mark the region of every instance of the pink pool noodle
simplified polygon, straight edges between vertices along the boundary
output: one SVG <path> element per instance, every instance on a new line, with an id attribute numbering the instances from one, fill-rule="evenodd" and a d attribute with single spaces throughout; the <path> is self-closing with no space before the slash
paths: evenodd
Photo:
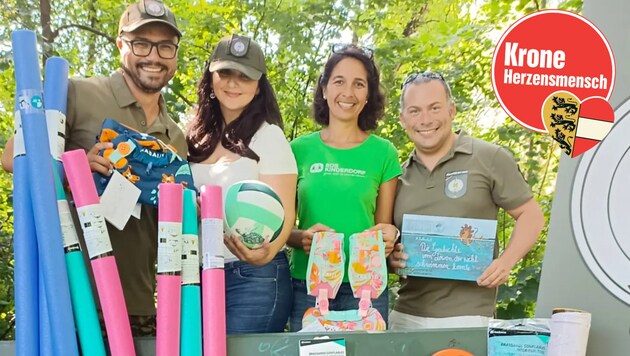
<path id="1" fill-rule="evenodd" d="M 181 298 L 181 276 L 159 274 L 157 277 L 157 294 L 158 298 L 157 319 L 156 342 L 156 356 L 162 356 L 179 355 L 180 343 L 180 330 L 181 316 L 180 312 Z"/>
<path id="2" fill-rule="evenodd" d="M 111 254 L 110 256 L 91 258 L 91 263 L 106 327 L 111 353 L 115 356 L 124 356 L 135 355 L 135 350 L 129 320 L 115 257 Z M 79 149 L 63 153 L 62 158 L 67 177 L 77 209 L 90 205 L 100 204 L 85 151 Z"/>
<path id="3" fill-rule="evenodd" d="M 158 206 L 158 219 L 161 229 L 165 224 L 172 223 L 179 224 L 179 262 L 175 264 L 176 269 L 160 272 L 163 268 L 168 267 L 161 263 L 165 257 L 163 249 L 158 248 L 158 257 L 157 296 L 158 300 L 156 340 L 156 356 L 168 356 L 179 355 L 180 345 L 181 307 L 181 227 L 183 216 L 183 185 L 173 183 L 163 183 L 159 185 Z M 158 238 L 163 238 L 159 233 Z"/>
<path id="4" fill-rule="evenodd" d="M 205 242 L 202 247 L 204 250 L 204 264 L 202 272 L 203 344 L 204 356 L 224 356 L 227 354 L 226 335 L 226 312 L 225 289 L 225 277 L 223 268 L 213 268 L 205 265 L 206 251 L 209 247 Z M 222 191 L 220 186 L 201 186 L 201 216 L 202 222 L 207 219 L 217 219 L 216 223 L 222 224 L 223 214 Z M 218 236 L 206 236 L 202 239 L 208 242 L 208 239 L 220 239 L 222 247 L 223 235 L 221 230 Z"/>
<path id="5" fill-rule="evenodd" d="M 158 202 L 158 222 L 167 222 L 182 223 L 183 215 L 183 188 L 182 184 L 174 183 L 160 183 L 158 189 L 159 189 Z"/>

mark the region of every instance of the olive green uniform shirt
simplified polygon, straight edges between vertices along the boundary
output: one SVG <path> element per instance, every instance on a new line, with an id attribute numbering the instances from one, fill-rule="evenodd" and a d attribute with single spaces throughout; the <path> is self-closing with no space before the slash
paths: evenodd
<path id="1" fill-rule="evenodd" d="M 116 71 L 111 76 L 85 79 L 70 79 L 68 88 L 66 142 L 65 151 L 83 149 L 87 151 L 93 147 L 99 134 L 105 118 L 111 118 L 138 131 L 149 134 L 175 147 L 181 157 L 187 158 L 187 145 L 183 133 L 168 114 L 163 97 L 159 99 L 160 110 L 157 119 L 149 127 L 144 111 L 130 91 L 124 79 L 122 71 Z M 155 315 L 154 297 L 155 287 L 155 266 L 157 255 L 157 208 L 143 205 L 140 220 L 131 217 L 124 229 L 120 231 L 108 223 L 108 230 L 120 277 L 127 309 L 129 315 Z M 81 230 L 75 215 L 76 230 L 81 235 Z M 87 252 L 81 236 L 82 247 L 87 259 Z M 93 284 L 91 266 L 88 262 L 88 267 Z"/>
<path id="2" fill-rule="evenodd" d="M 403 173 L 399 182 L 394 211 L 394 220 L 397 227 L 401 230 L 403 214 L 410 214 L 482 219 L 497 219 L 498 208 L 510 210 L 520 206 L 532 198 L 531 190 L 521 174 L 513 157 L 509 152 L 501 147 L 467 135 L 464 131 L 460 131 L 453 147 L 446 156 L 442 158 L 431 173 L 414 154 L 403 164 Z M 399 296 L 394 309 L 399 312 L 422 317 L 448 317 L 474 315 L 494 316 L 497 289 L 477 286 L 476 282 L 429 278 L 409 277 L 401 280 Z M 447 184 L 456 176 L 461 179 L 456 186 Z M 495 244 L 495 257 L 497 256 L 498 244 Z"/>

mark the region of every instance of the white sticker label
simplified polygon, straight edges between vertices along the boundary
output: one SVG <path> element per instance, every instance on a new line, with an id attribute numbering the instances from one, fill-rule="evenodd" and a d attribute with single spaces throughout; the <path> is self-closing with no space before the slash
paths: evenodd
<path id="1" fill-rule="evenodd" d="M 65 130 L 66 118 L 65 114 L 60 111 L 56 110 L 45 110 L 46 116 L 47 126 L 51 156 L 56 160 L 61 161 L 61 155 L 64 151 L 65 143 Z"/>
<path id="2" fill-rule="evenodd" d="M 345 338 L 330 338 L 327 336 L 324 338 L 318 338 L 307 340 L 299 340 L 299 356 L 346 356 L 346 345 Z"/>
<path id="3" fill-rule="evenodd" d="M 158 260 L 157 264 L 158 268 L 157 272 L 159 273 L 180 272 L 182 267 L 182 241 L 181 237 L 182 233 L 182 223 L 172 222 L 158 222 Z"/>
<path id="4" fill-rule="evenodd" d="M 29 114 L 34 113 L 44 113 L 43 102 L 42 98 L 43 94 L 41 90 L 31 89 L 26 89 L 17 92 L 19 110 Z"/>
<path id="5" fill-rule="evenodd" d="M 202 237 L 203 259 L 203 269 L 218 268 L 224 268 L 224 254 L 223 231 L 223 223 L 222 219 L 211 218 L 202 219 Z"/>
<path id="6" fill-rule="evenodd" d="M 115 169 L 100 199 L 102 213 L 107 221 L 119 230 L 123 230 L 134 210 L 139 197 L 142 191 L 117 171 Z"/>
<path id="7" fill-rule="evenodd" d="M 25 155 L 26 153 L 25 149 L 23 131 L 20 111 L 15 111 L 14 116 L 14 148 L 13 157 L 15 158 L 21 155 Z"/>
<path id="8" fill-rule="evenodd" d="M 182 284 L 200 284 L 199 269 L 199 255 L 198 236 L 194 234 L 184 234 L 182 237 L 182 271 L 181 275 L 182 279 Z"/>
<path id="9" fill-rule="evenodd" d="M 58 206 L 64 248 L 66 248 L 80 244 L 79 242 L 75 227 L 69 207 L 68 201 L 64 200 L 57 200 Z"/>
<path id="10" fill-rule="evenodd" d="M 104 217 L 103 216 L 100 211 L 100 204 L 94 204 L 81 207 L 77 209 L 79 219 L 83 233 L 89 257 L 92 258 L 112 251 L 111 243 Z"/>
<path id="11" fill-rule="evenodd" d="M 140 219 L 141 217 L 141 207 L 142 205 L 140 203 L 136 203 L 136 204 L 132 213 L 131 216 L 135 217 L 136 219 Z"/>

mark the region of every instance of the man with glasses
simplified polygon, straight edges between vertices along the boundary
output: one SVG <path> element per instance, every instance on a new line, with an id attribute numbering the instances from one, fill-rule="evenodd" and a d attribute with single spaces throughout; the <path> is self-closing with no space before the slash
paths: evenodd
<path id="1" fill-rule="evenodd" d="M 489 319 L 494 315 L 495 309 L 497 288 L 508 280 L 511 271 L 516 264 L 534 245 L 544 225 L 544 217 L 538 203 L 533 199 L 531 190 L 521 174 L 513 157 L 508 151 L 498 146 L 470 136 L 463 130 L 453 131 L 452 124 L 456 111 L 449 86 L 439 73 L 424 72 L 408 76 L 402 87 L 400 122 L 415 147 L 410 158 L 404 163 L 395 202 L 394 220 L 397 227 L 401 229 L 403 214 L 485 219 L 496 219 L 499 207 L 505 209 L 516 221 L 509 243 L 500 256 L 495 244 L 495 259 L 476 282 L 430 278 L 412 277 L 403 278 L 394 310 L 390 315 L 390 330 L 410 330 L 426 328 L 487 326 Z M 397 244 L 389 262 L 392 268 L 404 267 L 408 256 L 402 244 Z"/>
<path id="2" fill-rule="evenodd" d="M 110 117 L 141 132 L 147 133 L 174 147 L 184 159 L 187 155 L 187 147 L 183 133 L 169 116 L 161 91 L 168 83 L 176 71 L 178 46 L 181 36 L 174 14 L 160 1 L 145 0 L 130 5 L 121 16 L 116 44 L 121 54 L 121 69 L 113 73 L 110 77 L 72 80 L 69 86 L 66 150 L 81 148 L 88 150 L 88 158 L 92 171 L 109 176 L 112 166 L 109 161 L 98 155 L 99 151 L 107 147 L 111 147 L 111 143 L 94 143 L 94 138 L 100 131 L 103 119 Z M 155 335 L 155 267 L 157 251 L 157 209 L 143 205 L 140 219 L 131 218 L 121 232 L 108 223 L 108 228 L 119 271 L 127 308 L 134 336 Z"/>
<path id="3" fill-rule="evenodd" d="M 111 76 L 85 79 L 79 78 L 70 78 L 68 90 L 65 151 L 83 149 L 87 151 L 91 170 L 109 176 L 112 163 L 97 154 L 101 150 L 112 147 L 111 143 L 95 143 L 105 118 L 112 118 L 127 126 L 151 135 L 174 147 L 184 159 L 187 155 L 187 147 L 183 133 L 169 116 L 161 91 L 173 76 L 176 70 L 178 45 L 181 35 L 173 13 L 162 2 L 154 0 L 144 0 L 129 6 L 121 16 L 116 43 L 121 55 L 121 69 L 114 72 Z M 157 208 L 142 205 L 140 219 L 131 218 L 122 231 L 117 229 L 108 223 L 108 230 L 121 279 L 126 305 L 134 336 L 155 335 L 155 267 L 157 251 Z M 2 163 L 5 170 L 12 170 L 12 140 L 3 153 Z M 97 298 L 96 289 L 92 278 L 93 291 Z M 91 275 L 91 263 L 86 263 Z M 79 225 L 75 215 L 75 226 Z"/>

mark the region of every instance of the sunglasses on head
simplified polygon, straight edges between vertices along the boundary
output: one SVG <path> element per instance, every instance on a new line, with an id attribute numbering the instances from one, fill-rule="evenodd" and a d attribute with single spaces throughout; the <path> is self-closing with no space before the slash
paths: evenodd
<path id="1" fill-rule="evenodd" d="M 401 84 L 401 89 L 403 89 L 409 84 L 415 81 L 416 79 L 421 78 L 436 79 L 445 82 L 444 78 L 440 73 L 436 72 L 425 71 L 423 72 L 416 72 L 411 74 L 404 80 L 402 86 Z"/>
<path id="2" fill-rule="evenodd" d="M 374 50 L 370 48 L 363 47 L 352 44 L 336 43 L 338 44 L 333 44 L 332 48 L 332 52 L 336 54 L 342 54 L 349 50 L 361 53 L 362 54 L 369 59 L 372 60 L 374 55 Z"/>

